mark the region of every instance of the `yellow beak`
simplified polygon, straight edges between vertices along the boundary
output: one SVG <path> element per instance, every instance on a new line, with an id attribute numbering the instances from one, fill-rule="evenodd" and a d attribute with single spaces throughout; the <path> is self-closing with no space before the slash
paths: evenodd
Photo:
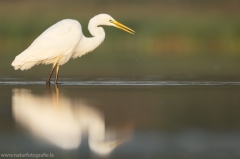
<path id="1" fill-rule="evenodd" d="M 116 27 L 127 32 L 131 34 L 134 34 L 135 32 L 135 31 L 124 25 L 116 21 L 111 21 L 115 26 Z"/>

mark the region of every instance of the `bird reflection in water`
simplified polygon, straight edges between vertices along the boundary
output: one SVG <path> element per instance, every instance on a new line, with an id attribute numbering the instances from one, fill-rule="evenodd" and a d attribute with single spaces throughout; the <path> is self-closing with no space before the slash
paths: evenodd
<path id="1" fill-rule="evenodd" d="M 60 96 L 58 88 L 56 87 L 55 93 L 40 95 L 33 94 L 31 90 L 25 89 L 14 89 L 12 97 L 12 107 L 13 115 L 16 121 L 21 125 L 29 130 L 33 135 L 39 139 L 47 141 L 55 145 L 64 149 L 75 149 L 79 147 L 81 141 L 84 136 L 88 137 L 88 143 L 91 150 L 97 154 L 102 155 L 107 155 L 115 148 L 119 145 L 130 139 L 132 133 L 132 129 L 119 131 L 119 129 L 107 129 L 105 126 L 104 117 L 102 113 L 98 110 L 88 105 L 80 100 L 73 102 L 70 98 L 63 95 Z"/>

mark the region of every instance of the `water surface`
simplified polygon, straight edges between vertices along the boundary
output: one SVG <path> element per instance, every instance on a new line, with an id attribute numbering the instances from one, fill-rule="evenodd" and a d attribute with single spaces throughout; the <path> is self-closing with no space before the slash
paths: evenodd
<path id="1" fill-rule="evenodd" d="M 239 106 L 240 82 L 197 81 L 144 81 L 106 80 L 78 81 L 74 80 L 68 81 L 62 81 L 58 86 L 52 85 L 48 88 L 43 81 L 35 81 L 13 80 L 0 80 L 0 112 L 1 116 L 0 129 L 0 148 L 1 154 L 6 153 L 37 153 L 35 154 L 49 153 L 53 154 L 57 158 L 174 158 L 240 158 L 240 110 Z"/>

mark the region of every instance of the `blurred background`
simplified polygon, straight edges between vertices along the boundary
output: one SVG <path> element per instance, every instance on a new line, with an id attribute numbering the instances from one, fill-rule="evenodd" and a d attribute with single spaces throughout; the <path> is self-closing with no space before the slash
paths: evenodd
<path id="1" fill-rule="evenodd" d="M 16 0 L 0 0 L 0 76 L 5 77 L 15 77 L 29 79 L 33 79 L 46 78 L 51 66 L 38 66 L 26 71 L 16 71 L 11 67 L 11 63 L 16 56 L 24 50 L 46 29 L 60 20 L 68 18 L 75 19 L 81 23 L 85 36 L 91 36 L 87 28 L 89 19 L 95 15 L 101 13 L 106 13 L 111 15 L 117 20 L 135 30 L 137 34 L 131 35 L 126 33 L 112 27 L 104 27 L 106 34 L 106 38 L 102 45 L 91 53 L 75 60 L 71 60 L 61 68 L 60 75 L 60 80 L 64 78 L 81 78 L 81 80 L 87 80 L 93 78 L 130 78 L 157 78 L 161 80 L 204 80 L 217 80 L 240 81 L 240 12 L 239 8 L 240 2 L 237 0 L 213 0 L 209 1 L 203 0 L 151 0 L 147 1 L 139 0 L 126 1 L 126 0 L 117 1 L 103 0 L 99 1 L 95 0 L 86 1 L 76 0 L 65 1 L 61 0 L 44 1 Z"/>
<path id="2" fill-rule="evenodd" d="M 53 125 L 63 126 L 63 130 L 68 130 L 69 124 L 62 124 L 62 114 L 68 113 L 69 108 L 73 117 L 88 114 L 81 111 L 84 105 L 94 110 L 95 114 L 100 114 L 99 121 L 108 129 L 118 131 L 123 129 L 133 137 L 115 149 L 109 158 L 218 158 L 240 158 L 240 127 L 239 123 L 240 115 L 239 102 L 240 88 L 240 0 L 134 0 L 130 1 L 124 0 L 90 0 L 86 1 L 80 0 L 41 0 L 0 0 L 0 142 L 0 153 L 37 152 L 54 152 L 57 158 L 99 158 L 90 155 L 90 149 L 84 140 L 76 150 L 64 151 L 57 147 L 40 146 L 31 140 L 31 135 L 38 131 L 43 138 L 49 138 L 44 132 L 52 129 L 43 127 L 41 135 L 39 125 L 47 126 L 50 120 Z M 11 65 L 14 58 L 24 50 L 46 29 L 60 20 L 69 18 L 78 20 L 81 24 L 85 36 L 91 36 L 87 28 L 89 20 L 98 13 L 107 13 L 120 22 L 136 31 L 134 35 L 129 34 L 113 27 L 104 27 L 106 34 L 105 41 L 94 51 L 80 58 L 70 61 L 61 67 L 59 81 L 65 81 L 59 88 L 59 92 L 54 90 L 53 86 L 46 88 L 44 82 L 50 70 L 51 65 L 38 65 L 27 71 L 15 71 Z M 131 82 L 141 81 L 162 82 L 162 86 L 117 85 L 111 84 L 114 80 L 122 82 Z M 102 82 L 102 85 L 91 85 L 88 81 Z M 37 117 L 47 113 L 51 119 Z M 51 113 L 61 114 L 53 119 Z M 28 124 L 34 119 L 39 123 Z M 106 81 L 110 81 L 110 85 L 106 86 Z M 33 133 L 32 125 L 37 129 Z M 53 133 L 62 133 L 53 129 Z M 29 84 L 29 79 L 35 82 Z M 33 118 L 26 118 L 30 114 Z M 16 118 L 22 114 L 22 118 Z M 33 111 L 34 107 L 38 111 Z M 27 123 L 22 123 L 22 119 Z M 46 121 L 45 125 L 42 121 Z"/>

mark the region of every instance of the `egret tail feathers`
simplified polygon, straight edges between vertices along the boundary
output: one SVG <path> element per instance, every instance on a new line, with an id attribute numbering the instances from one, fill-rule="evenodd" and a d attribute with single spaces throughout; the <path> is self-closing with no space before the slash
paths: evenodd
<path id="1" fill-rule="evenodd" d="M 39 63 L 37 62 L 29 62 L 25 63 L 21 65 L 13 65 L 15 70 L 19 69 L 23 70 L 27 70 L 31 68 L 35 65 Z"/>

